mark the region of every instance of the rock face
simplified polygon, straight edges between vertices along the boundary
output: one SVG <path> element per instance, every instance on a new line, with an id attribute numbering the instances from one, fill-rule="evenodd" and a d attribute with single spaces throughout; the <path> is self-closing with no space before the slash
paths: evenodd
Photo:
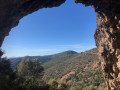
<path id="1" fill-rule="evenodd" d="M 107 85 L 108 86 L 108 90 L 120 90 L 120 1 L 118 0 L 75 0 L 76 3 L 82 3 L 86 6 L 87 6 L 91 5 L 97 13 L 97 28 L 94 35 L 97 47 L 98 47 L 100 60 L 101 60 L 102 70 L 104 74 Z"/>
<path id="2" fill-rule="evenodd" d="M 101 66 L 102 64 L 102 70 L 105 76 L 105 78 L 107 82 L 108 88 L 111 89 L 116 90 L 120 90 L 120 20 L 119 22 L 120 18 L 120 13 L 119 15 L 112 13 L 114 14 L 110 13 L 112 14 L 109 14 L 109 16 L 101 16 L 99 13 L 97 16 L 97 20 L 98 26 L 95 33 L 95 38 L 96 42 L 99 52 L 100 60 L 102 61 Z"/>
<path id="3" fill-rule="evenodd" d="M 97 47 L 98 47 L 100 59 L 101 60 L 102 70 L 105 76 L 105 79 L 109 90 L 120 90 L 120 0 L 73 0 L 77 3 L 81 3 L 85 5 L 86 6 L 92 6 L 97 14 L 97 28 L 94 35 Z M 9 35 L 10 30 L 17 25 L 18 25 L 20 19 L 26 15 L 27 15 L 39 9 L 44 8 L 56 6 L 58 6 L 66 1 L 64 0 L 11 0 L 0 0 L 0 48 L 4 40 L 5 36 Z M 3 54 L 0 50 L 0 58 Z"/>

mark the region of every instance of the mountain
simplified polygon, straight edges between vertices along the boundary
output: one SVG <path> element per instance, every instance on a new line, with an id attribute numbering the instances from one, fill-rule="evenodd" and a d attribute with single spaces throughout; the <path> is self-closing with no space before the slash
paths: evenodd
<path id="1" fill-rule="evenodd" d="M 11 65 L 11 66 L 14 70 L 21 61 L 23 58 L 25 60 L 29 58 L 29 59 L 33 60 L 36 59 L 40 60 L 38 61 L 42 63 L 42 64 L 52 60 L 64 57 L 69 56 L 76 54 L 79 54 L 77 52 L 71 50 L 67 51 L 55 54 L 51 55 L 41 56 L 29 56 L 14 58 L 10 59 Z"/>
<path id="2" fill-rule="evenodd" d="M 87 51 L 77 54 L 73 54 L 75 55 L 60 57 L 62 58 L 57 58 L 43 64 L 43 66 L 46 70 L 45 74 L 47 77 L 45 78 L 48 78 L 49 75 L 51 79 L 51 77 L 54 78 L 63 78 L 61 77 L 67 74 L 72 71 L 73 72 L 77 72 L 77 73 L 81 71 L 84 72 L 90 70 L 88 69 L 92 69 L 92 65 L 93 67 L 95 63 L 99 61 L 98 60 L 97 49 L 93 49 L 88 51 Z"/>
<path id="3" fill-rule="evenodd" d="M 105 83 L 101 70 L 101 63 L 98 58 L 98 52 L 96 48 L 89 50 L 81 53 L 63 57 L 54 59 L 50 61 L 43 64 L 43 66 L 45 69 L 44 79 L 47 83 L 52 77 L 52 79 L 56 79 L 65 80 L 70 87 L 72 87 L 72 89 L 70 90 L 105 90 L 106 88 Z M 90 89 L 91 88 L 93 89 Z"/>
<path id="4" fill-rule="evenodd" d="M 31 58 L 29 59 L 33 60 L 37 58 L 41 63 L 42 61 L 42 66 L 43 66 L 45 70 L 44 72 L 45 72 L 43 77 L 44 81 L 48 82 L 49 80 L 53 79 L 58 80 L 58 79 L 62 81 L 66 81 L 67 84 L 70 89 L 71 90 L 106 90 L 106 86 L 101 70 L 101 63 L 99 59 L 98 58 L 98 52 L 96 48 L 89 50 L 84 52 L 78 53 L 74 51 L 69 50 L 69 51 L 62 52 L 57 54 L 44 56 L 29 56 L 23 57 L 17 58 L 11 60 L 12 66 L 14 68 L 16 68 L 18 64 L 19 64 L 22 59 L 23 58 L 26 60 L 27 58 Z"/>

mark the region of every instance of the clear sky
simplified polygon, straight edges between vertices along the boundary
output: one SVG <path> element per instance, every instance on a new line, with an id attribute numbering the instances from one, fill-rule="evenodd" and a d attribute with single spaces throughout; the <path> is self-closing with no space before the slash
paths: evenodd
<path id="1" fill-rule="evenodd" d="M 40 55 L 47 55 L 56 53 L 68 50 L 73 50 L 79 52 L 81 52 L 95 47 L 94 34 L 94 32 L 96 28 L 96 14 L 92 8 L 93 7 L 86 7 L 81 4 L 77 4 L 72 1 L 74 0 L 67 0 L 67 2 L 58 7 L 50 8 L 45 8 L 26 16 L 20 20 L 20 22 L 18 26 L 14 28 L 13 28 L 8 37 L 6 37 L 2 47 L 6 54 L 3 56 L 12 57 L 16 57 L 29 55 L 33 56 Z"/>

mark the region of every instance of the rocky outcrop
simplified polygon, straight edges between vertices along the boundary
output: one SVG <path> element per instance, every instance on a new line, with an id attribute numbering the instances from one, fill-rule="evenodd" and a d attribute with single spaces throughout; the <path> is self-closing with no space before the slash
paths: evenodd
<path id="1" fill-rule="evenodd" d="M 62 80 L 66 79 L 71 75 L 76 74 L 74 73 L 76 72 L 72 71 L 62 77 L 60 80 Z"/>
<path id="2" fill-rule="evenodd" d="M 94 35 L 97 47 L 98 47 L 100 59 L 101 60 L 102 70 L 105 76 L 106 82 L 109 90 L 119 90 L 120 88 L 120 7 L 120 0 L 73 0 L 77 3 L 81 3 L 85 5 L 86 6 L 92 6 L 97 14 L 97 28 Z M 56 6 L 58 6 L 66 1 L 64 0 L 11 0 L 0 0 L 0 48 L 5 37 L 6 36 L 8 35 L 11 29 L 17 25 L 18 25 L 19 21 L 22 17 L 31 13 L 39 9 L 44 8 Z M 2 53 L 0 50 L 0 58 L 2 54 Z"/>
<path id="3" fill-rule="evenodd" d="M 100 60 L 99 62 L 95 63 L 92 68 L 93 71 L 95 69 L 98 68 L 101 64 Z"/>
<path id="4" fill-rule="evenodd" d="M 120 16 L 116 15 L 112 16 L 112 14 L 110 15 L 111 17 L 104 16 L 106 17 L 104 17 L 98 14 L 97 16 L 97 20 L 98 26 L 96 30 L 95 35 L 96 42 L 99 52 L 100 60 L 102 61 L 101 66 L 102 64 L 102 70 L 105 76 L 105 78 L 107 82 L 108 88 L 111 89 L 116 90 L 120 90 L 117 88 L 120 88 L 120 82 L 117 81 L 120 81 L 120 30 L 119 25 L 120 25 L 119 21 L 120 19 L 118 17 Z"/>
<path id="5" fill-rule="evenodd" d="M 86 6 L 87 6 L 91 5 L 97 13 L 97 28 L 94 35 L 97 47 L 98 47 L 100 59 L 101 60 L 102 70 L 104 74 L 107 85 L 109 90 L 120 90 L 120 7 L 120 1 L 118 0 L 75 0 L 76 3 L 82 3 Z"/>

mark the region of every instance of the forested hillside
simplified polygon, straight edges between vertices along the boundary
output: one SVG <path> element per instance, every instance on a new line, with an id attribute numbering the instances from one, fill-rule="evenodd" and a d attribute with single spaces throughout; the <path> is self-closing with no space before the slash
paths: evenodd
<path id="1" fill-rule="evenodd" d="M 29 56 L 21 57 L 10 59 L 11 65 L 13 69 L 17 69 L 16 68 L 18 65 L 22 60 L 23 58 L 25 60 L 29 58 L 29 59 L 33 60 L 36 59 L 43 64 L 44 63 L 49 61 L 52 60 L 59 58 L 60 58 L 73 55 L 76 54 L 77 54 L 77 52 L 69 50 L 70 51 L 66 51 L 64 52 L 51 55 L 41 56 Z"/>
<path id="2" fill-rule="evenodd" d="M 67 56 L 57 59 L 52 60 L 48 62 L 43 65 L 45 69 L 44 80 L 48 81 L 52 78 L 56 79 L 65 80 L 67 83 L 71 88 L 71 90 L 102 90 L 106 89 L 105 86 L 104 79 L 100 68 L 101 68 L 100 64 L 101 64 L 99 60 L 98 59 L 98 52 L 96 48 L 85 52 L 79 53 L 81 54 L 76 54 L 71 56 Z"/>
<path id="3" fill-rule="evenodd" d="M 61 81 L 65 83 L 65 84 L 68 89 L 69 90 L 106 90 L 106 86 L 101 70 L 101 63 L 98 59 L 98 52 L 96 48 L 89 50 L 84 52 L 78 53 L 74 51 L 67 51 L 60 53 L 52 55 L 44 56 L 28 56 L 19 58 L 16 58 L 11 60 L 12 66 L 13 68 L 17 67 L 17 65 L 21 62 L 22 58 L 24 58 L 24 60 L 30 59 L 33 60 L 37 59 L 40 63 L 41 62 L 45 72 L 43 76 L 43 80 L 47 83 L 51 82 L 54 83 L 60 83 Z M 53 87 L 55 88 L 57 87 Z M 56 90 L 58 89 L 54 89 Z M 51 85 L 52 87 L 52 84 Z"/>

